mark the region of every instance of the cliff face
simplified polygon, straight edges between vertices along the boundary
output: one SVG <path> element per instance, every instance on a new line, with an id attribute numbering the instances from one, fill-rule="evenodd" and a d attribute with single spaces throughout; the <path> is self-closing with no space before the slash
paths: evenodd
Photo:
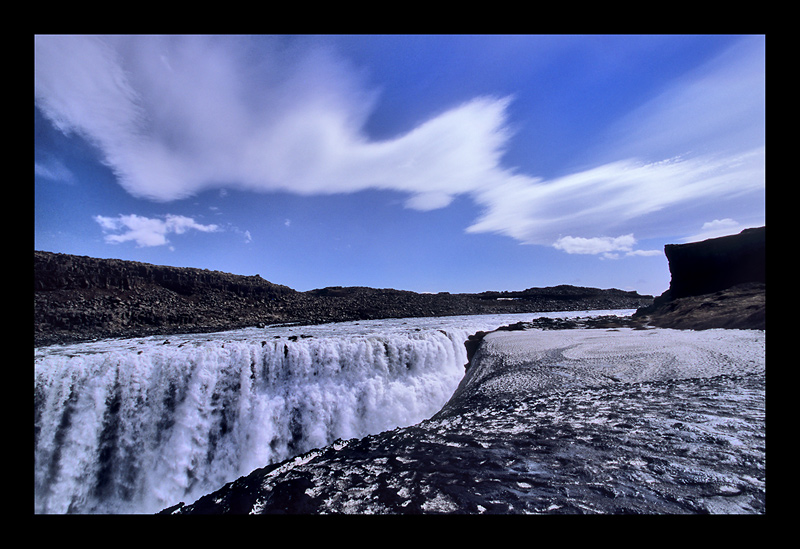
<path id="1" fill-rule="evenodd" d="M 606 290 L 568 286 L 533 288 L 518 292 L 486 292 L 478 294 L 420 294 L 408 291 L 359 287 L 332 287 L 302 292 L 265 280 L 259 276 L 244 276 L 200 269 L 159 266 L 135 262 L 35 251 L 34 256 L 34 313 L 35 345 L 72 342 L 88 339 L 215 331 L 278 323 L 317 323 L 367 319 L 599 309 L 633 309 L 652 303 L 652 297 L 614 289 Z"/>
<path id="2" fill-rule="evenodd" d="M 765 227 L 747 229 L 738 234 L 694 243 L 665 246 L 665 253 L 668 259 L 671 276 L 670 288 L 663 294 L 655 299 L 652 305 L 639 309 L 633 317 L 646 320 L 651 324 L 658 327 L 685 329 L 731 328 L 748 329 L 765 329 L 766 252 Z"/>
<path id="3" fill-rule="evenodd" d="M 766 263 L 765 227 L 753 229 L 746 229 L 737 235 L 705 240 L 700 242 L 678 245 L 673 244 L 665 246 L 665 254 L 668 260 L 671 275 L 670 292 L 672 299 L 707 294 L 727 289 L 740 284 L 753 283 L 766 284 L 765 262 Z"/>

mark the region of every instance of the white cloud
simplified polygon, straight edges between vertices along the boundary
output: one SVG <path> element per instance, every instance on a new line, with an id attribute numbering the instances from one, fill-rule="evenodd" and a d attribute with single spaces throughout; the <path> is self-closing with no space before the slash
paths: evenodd
<path id="1" fill-rule="evenodd" d="M 362 130 L 376 98 L 347 63 L 324 49 L 294 49 L 265 37 L 257 56 L 232 37 L 116 37 L 48 36 L 35 39 L 35 101 L 59 129 L 79 133 L 98 145 L 123 187 L 133 196 L 159 201 L 178 200 L 218 186 L 262 192 L 286 191 L 304 195 L 358 192 L 369 188 L 405 192 L 407 207 L 423 211 L 446 207 L 457 195 L 469 195 L 484 211 L 468 228 L 468 232 L 493 232 L 530 244 L 554 245 L 563 250 L 610 248 L 599 254 L 642 254 L 650 252 L 614 247 L 638 229 L 637 223 L 656 212 L 706 201 L 716 202 L 764 189 L 763 108 L 763 51 L 722 59 L 716 69 L 692 76 L 637 111 L 617 128 L 622 138 L 603 140 L 613 144 L 600 162 L 561 177 L 544 180 L 501 166 L 501 158 L 512 136 L 507 119 L 510 98 L 480 97 L 435 116 L 403 135 L 384 141 L 370 141 Z M 135 238 L 132 227 L 127 234 L 110 236 L 145 243 L 165 241 L 166 232 L 142 228 L 142 238 Z M 597 235 L 627 235 L 609 239 Z"/>
<path id="2" fill-rule="evenodd" d="M 244 62 L 241 46 L 228 39 L 204 37 L 117 37 L 47 36 L 35 40 L 35 96 L 44 112 L 61 130 L 78 132 L 98 145 L 124 188 L 134 196 L 163 201 L 177 200 L 221 184 L 257 191 L 286 191 L 304 194 L 353 192 L 372 188 L 398 190 L 411 194 L 408 206 L 424 210 L 445 206 L 455 194 L 468 192 L 481 185 L 481 177 L 495 170 L 508 135 L 504 127 L 506 99 L 480 98 L 441 114 L 397 139 L 378 142 L 368 141 L 361 130 L 373 99 L 342 61 L 321 50 L 293 54 L 290 64 L 268 46 L 260 54 L 259 64 L 269 68 L 263 74 Z"/>
<path id="3" fill-rule="evenodd" d="M 659 256 L 663 255 L 663 250 L 632 250 L 628 252 L 627 251 L 626 256 L 641 256 L 645 257 L 654 256 Z"/>
<path id="4" fill-rule="evenodd" d="M 167 234 L 173 233 L 179 235 L 191 230 L 195 230 L 203 232 L 215 232 L 221 229 L 216 225 L 206 225 L 200 224 L 188 217 L 177 215 L 168 215 L 163 219 L 149 218 L 133 214 L 131 215 L 120 215 L 114 218 L 97 215 L 94 219 L 104 231 L 115 234 L 107 234 L 105 238 L 106 242 L 114 244 L 131 241 L 135 242 L 138 247 L 162 246 L 168 244 Z"/>
<path id="5" fill-rule="evenodd" d="M 630 251 L 635 243 L 634 234 L 629 234 L 614 238 L 608 237 L 601 237 L 587 238 L 567 236 L 561 238 L 552 245 L 556 248 L 560 249 L 570 254 L 596 254 L 609 252 L 626 251 Z"/>
<path id="6" fill-rule="evenodd" d="M 628 234 L 616 237 L 593 237 L 589 238 L 566 236 L 559 238 L 552 246 L 569 254 L 582 254 L 599 255 L 604 259 L 619 259 L 621 251 L 626 256 L 645 256 L 662 255 L 661 250 L 633 250 L 636 243 L 633 234 Z"/>
<path id="7" fill-rule="evenodd" d="M 484 213 L 467 230 L 473 232 L 493 232 L 506 235 L 527 243 L 546 245 L 552 244 L 565 234 L 587 238 L 616 229 L 620 232 L 649 215 L 671 207 L 693 205 L 701 201 L 731 197 L 762 189 L 764 152 L 762 148 L 732 158 L 678 158 L 656 163 L 647 163 L 631 160 L 610 163 L 548 181 L 520 176 L 509 177 L 475 194 L 477 202 L 484 206 Z"/>
<path id="8" fill-rule="evenodd" d="M 754 225 L 750 224 L 746 225 L 729 218 L 717 219 L 704 223 L 701 228 L 700 232 L 682 239 L 683 242 L 695 242 L 707 239 L 730 235 L 737 234 L 746 228 L 763 225 L 763 223 Z"/>

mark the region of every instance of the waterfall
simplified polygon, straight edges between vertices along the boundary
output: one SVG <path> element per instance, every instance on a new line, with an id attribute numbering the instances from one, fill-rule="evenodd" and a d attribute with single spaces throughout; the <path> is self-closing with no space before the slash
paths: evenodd
<path id="1" fill-rule="evenodd" d="M 466 356 L 464 342 L 469 334 L 521 319 L 521 315 L 495 315 L 484 317 L 377 321 L 310 327 L 251 329 L 225 333 L 116 340 L 36 349 L 35 357 L 34 402 L 35 418 L 35 513 L 153 513 L 181 501 L 190 502 L 251 471 L 341 439 L 357 437 L 416 423 L 433 415 L 445 404 L 463 376 Z"/>

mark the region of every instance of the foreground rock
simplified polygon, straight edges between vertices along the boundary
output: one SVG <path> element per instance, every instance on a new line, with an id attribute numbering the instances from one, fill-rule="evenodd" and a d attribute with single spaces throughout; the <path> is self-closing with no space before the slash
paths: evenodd
<path id="1" fill-rule="evenodd" d="M 335 444 L 253 472 L 189 505 L 178 504 L 164 513 L 393 513 L 765 513 L 764 332 L 731 330 L 689 331 L 620 328 L 551 330 L 536 328 L 486 333 L 473 359 L 473 364 L 452 399 L 436 416 L 417 425 Z"/>
<path id="2" fill-rule="evenodd" d="M 652 297 L 614 289 L 607 290 L 569 286 L 529 289 L 517 292 L 487 292 L 476 294 L 422 294 L 406 291 L 357 287 L 333 287 L 301 292 L 265 280 L 258 276 L 242 276 L 208 270 L 159 266 L 134 262 L 35 251 L 34 256 L 34 342 L 36 346 L 114 337 L 130 337 L 218 331 L 270 324 L 291 323 L 308 324 L 367 319 L 608 309 L 634 309 L 652 303 Z"/>

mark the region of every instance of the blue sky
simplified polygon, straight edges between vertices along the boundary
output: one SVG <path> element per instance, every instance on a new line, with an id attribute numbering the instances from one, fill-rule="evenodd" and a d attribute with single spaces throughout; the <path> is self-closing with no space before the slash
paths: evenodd
<path id="1" fill-rule="evenodd" d="M 334 36 L 35 36 L 35 249 L 254 275 L 300 290 L 357 285 L 428 292 L 477 292 L 570 284 L 631 290 L 658 296 L 670 285 L 663 245 L 729 234 L 765 223 L 765 36 L 488 35 Z"/>

